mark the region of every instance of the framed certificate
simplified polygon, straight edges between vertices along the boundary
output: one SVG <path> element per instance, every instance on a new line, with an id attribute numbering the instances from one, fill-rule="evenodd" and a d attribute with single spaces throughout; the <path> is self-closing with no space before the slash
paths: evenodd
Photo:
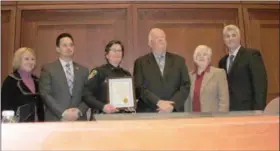
<path id="1" fill-rule="evenodd" d="M 124 77 L 122 78 L 109 78 L 107 84 L 108 82 L 108 97 L 109 103 L 115 106 L 116 108 L 121 109 L 131 107 L 135 108 L 135 99 L 134 90 L 133 81 L 132 77 Z"/>

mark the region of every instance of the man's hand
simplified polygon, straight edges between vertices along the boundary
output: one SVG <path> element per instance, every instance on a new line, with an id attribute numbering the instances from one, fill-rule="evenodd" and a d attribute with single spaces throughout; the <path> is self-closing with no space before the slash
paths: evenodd
<path id="1" fill-rule="evenodd" d="M 117 109 L 117 108 L 110 104 L 106 104 L 103 109 L 103 112 L 108 113 L 112 113 L 120 111 Z"/>
<path id="2" fill-rule="evenodd" d="M 75 108 L 70 108 L 66 110 L 65 110 L 62 115 L 62 121 L 74 121 L 78 119 L 79 117 L 79 111 L 80 113 L 79 109 Z"/>
<path id="3" fill-rule="evenodd" d="M 164 113 L 169 113 L 173 111 L 174 107 L 173 104 L 175 103 L 173 101 L 161 100 L 159 102 L 158 100 L 157 106 L 160 108 L 156 109 L 160 112 L 158 113 L 166 112 Z"/>

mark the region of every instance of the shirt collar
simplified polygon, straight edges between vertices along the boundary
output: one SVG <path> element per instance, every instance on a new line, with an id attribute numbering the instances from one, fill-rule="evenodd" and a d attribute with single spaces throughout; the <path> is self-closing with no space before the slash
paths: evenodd
<path id="1" fill-rule="evenodd" d="M 203 71 L 201 75 L 206 72 L 210 72 L 210 65 L 208 65 L 206 69 Z M 197 73 L 197 68 L 195 68 L 195 70 L 191 73 L 195 74 L 199 75 Z"/>
<path id="2" fill-rule="evenodd" d="M 109 63 L 107 63 L 107 66 L 111 68 L 112 69 L 119 69 L 120 68 L 120 64 L 118 67 L 116 67 Z"/>
<path id="3" fill-rule="evenodd" d="M 64 68 L 65 67 L 67 63 L 70 63 L 70 67 L 73 63 L 72 59 L 71 61 L 66 61 L 60 58 L 59 57 L 60 62 Z"/>
<path id="4" fill-rule="evenodd" d="M 162 53 L 163 54 L 158 54 L 153 52 L 154 57 L 157 59 L 161 56 L 163 56 L 164 59 L 166 55 L 166 52 Z"/>
<path id="5" fill-rule="evenodd" d="M 229 55 L 233 55 L 235 57 L 237 54 L 241 46 L 241 45 L 236 48 L 238 49 L 234 49 L 236 50 L 232 53 L 229 52 Z"/>
<path id="6" fill-rule="evenodd" d="M 20 74 L 18 70 L 14 70 L 13 73 L 12 72 L 9 76 L 17 80 L 22 80 L 22 76 L 21 78 Z M 38 80 L 38 78 L 32 73 L 31 72 L 31 76 L 34 80 Z"/>

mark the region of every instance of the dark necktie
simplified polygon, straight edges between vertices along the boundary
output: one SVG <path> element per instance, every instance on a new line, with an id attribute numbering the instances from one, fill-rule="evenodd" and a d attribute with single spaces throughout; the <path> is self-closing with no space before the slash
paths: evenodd
<path id="1" fill-rule="evenodd" d="M 232 67 L 234 59 L 234 55 L 230 55 L 229 58 L 229 64 L 227 72 L 228 70 L 228 74 L 229 73 Z"/>

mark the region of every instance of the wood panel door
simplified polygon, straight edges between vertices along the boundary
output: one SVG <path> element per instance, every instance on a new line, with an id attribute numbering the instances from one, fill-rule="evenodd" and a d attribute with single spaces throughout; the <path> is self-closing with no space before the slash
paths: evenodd
<path id="1" fill-rule="evenodd" d="M 105 63 L 105 45 L 111 40 L 116 39 L 121 40 L 124 44 L 125 48 L 130 49 L 132 46 L 129 40 L 131 36 L 129 30 L 131 26 L 131 23 L 129 19 L 129 5 L 118 5 L 118 7 L 106 8 L 107 5 L 90 8 L 86 8 L 87 6 L 83 9 L 79 8 L 79 9 L 72 8 L 52 9 L 45 8 L 40 10 L 27 10 L 22 7 L 21 16 L 21 28 L 20 45 L 35 48 L 37 59 L 37 67 L 34 73 L 39 74 L 42 64 L 53 61 L 58 57 L 55 49 L 55 42 L 56 38 L 60 33 L 67 32 L 73 35 L 75 46 L 75 53 L 74 60 L 90 69 Z M 126 69 L 130 66 L 131 62 L 128 57 L 124 57 L 123 65 Z"/>
<path id="2" fill-rule="evenodd" d="M 239 5 L 216 5 L 204 4 L 199 5 L 185 4 L 176 5 L 160 4 L 162 5 L 156 4 L 152 5 L 142 4 L 138 4 L 135 9 L 137 10 L 137 21 L 135 33 L 136 36 L 135 41 L 136 49 L 137 56 L 140 56 L 151 51 L 148 46 L 148 33 L 151 28 L 155 27 L 162 28 L 166 32 L 167 38 L 168 47 L 168 51 L 178 54 L 184 57 L 189 68 L 189 70 L 193 70 L 193 53 L 195 48 L 199 45 L 204 44 L 210 46 L 213 50 L 212 62 L 214 66 L 217 66 L 219 59 L 226 54 L 226 48 L 223 43 L 222 32 L 224 26 L 228 24 L 236 24 L 238 25 L 242 23 L 239 19 L 240 10 Z M 226 7 L 228 8 L 221 8 Z"/>
<path id="3" fill-rule="evenodd" d="M 262 54 L 264 61 L 268 78 L 268 84 L 267 103 L 277 96 L 279 95 L 279 37 L 279 6 L 275 5 L 269 6 L 249 5 L 248 3 L 244 9 L 245 23 L 248 47 L 256 48 L 260 50 Z"/>
<path id="4" fill-rule="evenodd" d="M 12 72 L 12 61 L 14 50 L 15 24 L 15 15 L 16 7 L 14 6 L 2 6 L 1 11 L 1 83 L 2 83 L 10 72 Z"/>

